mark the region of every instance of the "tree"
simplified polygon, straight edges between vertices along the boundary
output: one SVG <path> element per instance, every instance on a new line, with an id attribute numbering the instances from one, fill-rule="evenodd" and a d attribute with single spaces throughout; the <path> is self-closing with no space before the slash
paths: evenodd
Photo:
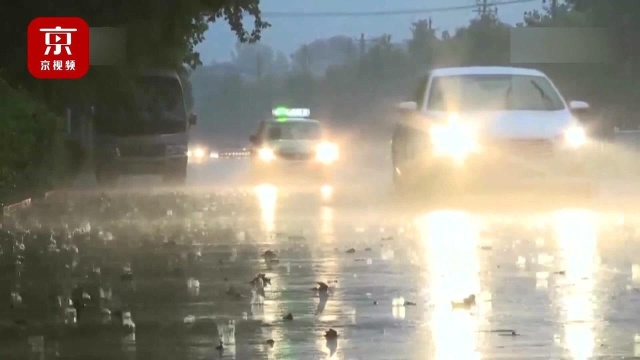
<path id="1" fill-rule="evenodd" d="M 313 63 L 313 59 L 309 45 L 305 44 L 297 51 L 291 55 L 292 65 L 294 70 L 298 72 L 307 73 L 311 73 L 311 67 Z"/>
<path id="2" fill-rule="evenodd" d="M 351 38 L 344 36 L 336 36 L 326 39 L 319 39 L 300 47 L 293 53 L 291 57 L 294 67 L 301 71 L 309 71 L 317 75 L 321 75 L 331 66 L 338 64 L 343 64 L 353 59 L 356 53 L 354 42 Z"/>
<path id="3" fill-rule="evenodd" d="M 281 51 L 277 51 L 275 58 L 273 60 L 273 65 L 272 69 L 274 74 L 280 75 L 285 73 L 290 69 L 290 65 L 289 60 L 286 54 Z"/>
<path id="4" fill-rule="evenodd" d="M 53 181 L 69 173 L 69 156 L 65 154 L 62 120 L 53 113 L 61 114 L 69 107 L 86 108 L 98 99 L 105 101 L 127 101 L 132 97 L 123 96 L 130 85 L 130 74 L 145 66 L 161 66 L 176 69 L 183 80 L 187 104 L 193 106 L 192 90 L 188 71 L 183 65 L 193 68 L 201 63 L 194 46 L 201 42 L 209 23 L 224 19 L 242 42 L 257 42 L 269 24 L 262 20 L 257 0 L 234 1 L 212 0 L 168 0 L 164 1 L 144 0 L 91 0 L 83 1 L 61 0 L 0 1 L 0 13 L 4 15 L 2 25 L 5 42 L 0 50 L 0 90 L 1 96 L 0 110 L 3 129 L 2 143 L 12 149 L 0 158 L 0 203 L 7 199 L 8 194 L 22 196 L 40 186 L 48 189 Z M 26 68 L 26 29 L 33 18 L 41 16 L 75 16 L 83 18 L 92 27 L 121 27 L 127 31 L 127 65 L 120 67 L 93 67 L 83 79 L 75 81 L 39 81 L 31 77 Z M 242 21 L 245 14 L 254 18 L 252 31 L 245 29 Z"/>
<path id="5" fill-rule="evenodd" d="M 195 50 L 195 46 L 203 40 L 203 36 L 208 27 L 208 23 L 224 19 L 242 42 L 257 42 L 261 37 L 261 32 L 270 25 L 262 20 L 258 0 L 249 0 L 241 2 L 232 2 L 220 0 L 169 0 L 160 2 L 151 0 L 123 1 L 122 0 L 84 1 L 61 0 L 54 2 L 46 0 L 25 0 L 0 2 L 0 13 L 8 15 L 3 18 L 3 36 L 11 41 L 6 42 L 0 51 L 0 73 L 10 84 L 35 90 L 57 110 L 61 110 L 65 102 L 72 98 L 76 99 L 81 95 L 91 93 L 90 88 L 100 81 L 114 75 L 92 76 L 93 68 L 83 81 L 75 82 L 47 81 L 34 81 L 26 70 L 26 43 L 25 30 L 32 19 L 39 16 L 79 16 L 86 20 L 91 27 L 117 26 L 125 28 L 127 32 L 127 69 L 117 70 L 124 72 L 151 65 L 168 66 L 178 69 L 184 63 L 191 67 L 201 64 L 199 55 Z M 243 24 L 243 13 L 254 17 L 253 30 L 247 30 Z M 54 97 L 54 94 L 68 94 L 65 98 Z"/>
<path id="6" fill-rule="evenodd" d="M 459 64 L 472 65 L 500 65 L 509 64 L 510 26 L 500 22 L 496 15 L 485 15 L 481 17 L 472 20 L 466 28 L 458 29 L 455 36 L 452 40 L 457 53 L 459 57 Z"/>
<path id="7" fill-rule="evenodd" d="M 254 75 L 259 78 L 272 72 L 275 59 L 276 53 L 270 46 L 260 43 L 248 44 L 237 42 L 236 45 L 235 50 L 232 55 L 232 61 L 238 68 L 241 72 Z"/>
<path id="8" fill-rule="evenodd" d="M 438 40 L 436 36 L 435 31 L 432 27 L 432 19 L 420 20 L 417 22 L 413 23 L 411 28 L 412 36 L 408 44 L 408 49 L 409 53 L 416 64 L 429 66 L 433 63 L 435 47 Z"/>

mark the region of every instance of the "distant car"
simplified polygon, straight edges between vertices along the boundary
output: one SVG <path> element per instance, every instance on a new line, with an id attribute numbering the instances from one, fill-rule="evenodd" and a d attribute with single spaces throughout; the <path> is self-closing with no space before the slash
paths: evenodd
<path id="1" fill-rule="evenodd" d="M 266 179 L 276 176 L 284 176 L 309 175 L 315 179 L 331 180 L 336 162 L 339 156 L 339 150 L 337 145 L 325 139 L 321 122 L 310 118 L 310 109 L 295 109 L 279 108 L 272 111 L 273 118 L 261 122 L 255 134 L 250 137 L 251 146 L 250 155 L 252 162 L 252 170 L 255 176 Z"/>
<path id="2" fill-rule="evenodd" d="M 550 79 L 543 73 L 536 70 L 511 67 L 456 67 L 435 69 L 421 79 L 414 101 L 398 104 L 402 117 L 393 132 L 391 144 L 393 182 L 398 189 L 410 189 L 432 185 L 447 186 L 475 178 L 521 179 L 538 172 L 565 173 L 570 176 L 579 175 L 584 171 L 584 150 L 589 144 L 588 136 L 576 117 L 580 113 L 589 109 L 589 104 L 579 101 L 566 102 Z"/>

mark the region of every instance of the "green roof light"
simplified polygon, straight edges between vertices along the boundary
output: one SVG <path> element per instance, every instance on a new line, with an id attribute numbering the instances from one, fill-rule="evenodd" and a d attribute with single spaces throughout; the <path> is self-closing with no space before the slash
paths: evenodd
<path id="1" fill-rule="evenodd" d="M 284 121 L 283 118 L 291 118 L 295 117 L 306 118 L 310 116 L 310 110 L 306 108 L 294 108 L 290 109 L 285 107 L 279 107 L 272 110 L 272 115 L 280 121 Z"/>

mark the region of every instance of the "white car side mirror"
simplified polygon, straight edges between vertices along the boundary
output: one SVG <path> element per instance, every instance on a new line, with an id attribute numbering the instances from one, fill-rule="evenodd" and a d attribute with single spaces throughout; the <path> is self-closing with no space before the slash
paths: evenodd
<path id="1" fill-rule="evenodd" d="M 571 110 L 578 110 L 578 111 L 582 110 L 586 110 L 590 109 L 590 105 L 586 102 L 582 101 L 571 101 L 569 104 L 570 111 Z"/>
<path id="2" fill-rule="evenodd" d="M 416 102 L 412 101 L 408 102 L 404 102 L 400 103 L 397 105 L 397 109 L 402 112 L 414 112 L 418 110 L 418 107 Z"/>

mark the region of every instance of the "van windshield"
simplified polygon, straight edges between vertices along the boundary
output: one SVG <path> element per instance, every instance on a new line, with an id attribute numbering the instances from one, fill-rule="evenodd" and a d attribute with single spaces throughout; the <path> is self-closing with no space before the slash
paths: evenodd
<path id="1" fill-rule="evenodd" d="M 101 133 L 124 136 L 131 135 L 144 135 L 167 134 L 187 131 L 187 114 L 181 85 L 177 78 L 158 76 L 146 76 L 137 79 L 132 85 L 129 90 L 120 94 L 104 94 L 97 105 L 95 116 L 97 133 Z"/>

